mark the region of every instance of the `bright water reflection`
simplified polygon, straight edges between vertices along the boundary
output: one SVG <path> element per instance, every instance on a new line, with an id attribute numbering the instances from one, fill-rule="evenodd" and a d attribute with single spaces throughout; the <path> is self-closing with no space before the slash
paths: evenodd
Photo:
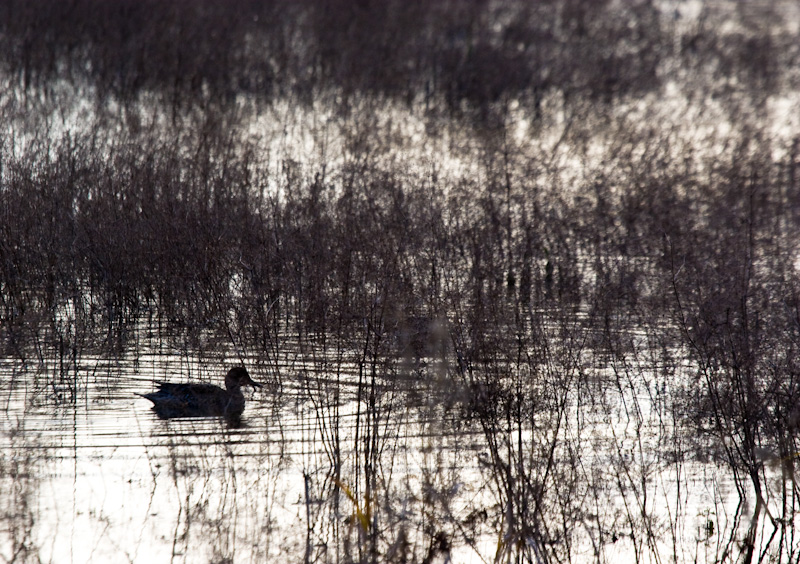
<path id="1" fill-rule="evenodd" d="M 4 556 L 26 553 L 26 559 L 59 562 L 192 561 L 261 561 L 281 547 L 254 540 L 275 538 L 264 533 L 280 521 L 287 523 L 292 510 L 291 463 L 273 417 L 257 400 L 251 402 L 247 426 L 233 431 L 214 418 L 160 422 L 132 392 L 143 388 L 146 373 L 134 373 L 130 365 L 120 364 L 113 388 L 95 381 L 75 405 L 26 407 L 36 400 L 20 388 L 9 392 L 9 415 L 3 426 L 4 449 L 13 471 L 4 473 L 5 492 L 14 491 L 14 497 L 3 501 L 18 512 L 7 512 L 9 522 L 30 524 L 17 532 L 11 526 L 9 538 L 4 540 Z"/>
<path id="2" fill-rule="evenodd" d="M 167 358 L 147 363 L 124 357 L 110 361 L 84 358 L 76 372 L 91 375 L 74 403 L 63 401 L 56 387 L 34 389 L 35 371 L 4 361 L 2 368 L 7 416 L 2 425 L 2 557 L 9 561 L 74 562 L 298 562 L 314 555 L 324 561 L 342 561 L 342 539 L 354 533 L 362 497 L 344 475 L 338 484 L 332 477 L 335 463 L 354 464 L 352 448 L 358 434 L 354 401 L 343 398 L 338 406 L 310 401 L 320 380 L 286 374 L 281 391 L 248 392 L 242 428 L 230 428 L 220 418 L 158 420 L 147 402 L 133 393 L 151 390 L 152 382 L 174 368 L 173 381 L 186 381 L 185 372 L 211 382 L 223 369 Z M 449 491 L 452 506 L 464 505 L 463 494 L 475 504 L 478 487 L 463 485 L 464 475 L 475 474 L 474 442 L 468 434 L 444 437 L 439 423 L 427 422 L 405 409 L 375 420 L 383 433 L 378 446 L 390 462 L 383 470 L 392 474 L 380 478 L 397 503 L 387 518 L 406 527 L 418 519 L 420 486 L 424 483 L 433 497 L 437 487 Z M 396 530 L 397 538 L 413 544 L 419 531 Z M 265 375 L 251 370 L 255 380 Z"/>
<path id="3" fill-rule="evenodd" d="M 6 359 L 0 366 L 4 410 L 0 483 L 0 557 L 14 562 L 446 562 L 501 561 L 519 541 L 498 531 L 531 529 L 532 523 L 509 523 L 506 506 L 542 500 L 541 521 L 548 527 L 560 515 L 564 522 L 537 534 L 570 561 L 651 561 L 652 556 L 670 554 L 679 562 L 715 562 L 744 528 L 752 508 L 743 506 L 729 474 L 675 424 L 667 387 L 679 386 L 677 378 L 660 377 L 653 366 L 586 357 L 586 379 L 560 387 L 549 375 L 531 397 L 543 402 L 556 392 L 554 408 L 540 407 L 525 425 L 515 427 L 502 416 L 474 420 L 457 395 L 459 384 L 438 361 L 395 360 L 379 367 L 380 377 L 370 381 L 348 355 L 340 354 L 336 363 L 310 343 L 286 344 L 267 363 L 257 358 L 243 359 L 254 379 L 267 385 L 260 391 L 247 390 L 242 427 L 233 428 L 216 418 L 160 420 L 139 393 L 151 391 L 156 380 L 220 383 L 227 367 L 243 361 L 216 351 L 211 357 L 166 353 L 155 339 L 116 357 L 77 355 L 71 364 L 58 361 L 26 364 Z M 768 511 L 779 515 L 781 468 L 767 465 L 765 499 Z M 500 400 L 489 398 L 490 389 L 473 388 L 471 413 L 494 414 Z M 502 488 L 513 486 L 514 472 L 528 480 L 523 498 L 510 501 Z M 526 551 L 535 556 L 540 547 L 534 543 Z"/>

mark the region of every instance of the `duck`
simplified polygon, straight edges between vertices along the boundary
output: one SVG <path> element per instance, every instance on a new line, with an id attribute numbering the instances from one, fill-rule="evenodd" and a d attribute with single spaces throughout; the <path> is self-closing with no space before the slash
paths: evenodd
<path id="1" fill-rule="evenodd" d="M 160 419 L 207 417 L 223 417 L 230 422 L 239 423 L 245 406 L 245 401 L 241 387 L 250 385 L 254 390 L 263 386 L 253 380 L 244 366 L 237 366 L 230 369 L 225 377 L 225 389 L 210 384 L 190 383 L 177 384 L 157 381 L 158 391 L 144 394 L 136 394 L 152 402 L 152 408 Z"/>

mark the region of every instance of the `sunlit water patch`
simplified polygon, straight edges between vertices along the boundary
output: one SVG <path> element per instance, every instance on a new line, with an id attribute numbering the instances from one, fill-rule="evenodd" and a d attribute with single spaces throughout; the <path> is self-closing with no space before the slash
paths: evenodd
<path id="1" fill-rule="evenodd" d="M 411 400 L 389 381 L 377 382 L 373 410 L 366 414 L 357 369 L 352 366 L 327 374 L 287 353 L 280 382 L 248 395 L 242 425 L 234 428 L 217 418 L 159 420 L 138 394 L 152 389 L 154 379 L 216 381 L 221 371 L 189 359 L 152 355 L 108 361 L 83 357 L 77 372 L 91 375 L 72 401 L 66 401 L 53 386 L 30 387 L 33 372 L 11 362 L 3 363 L 5 416 L 3 424 L 2 554 L 8 560 L 60 562 L 295 562 L 312 557 L 330 562 L 351 559 L 355 542 L 380 529 L 380 554 L 389 557 L 402 547 L 444 562 L 446 548 L 454 562 L 480 562 L 504 555 L 515 539 L 497 535 L 503 528 L 502 457 L 515 458 L 499 434 L 495 454 L 482 433 L 451 419 L 424 395 Z M 562 434 L 554 444 L 555 468 L 577 482 L 567 490 L 584 501 L 571 530 L 571 554 L 581 562 L 601 555 L 609 561 L 630 561 L 650 555 L 673 553 L 678 561 L 714 562 L 724 538 L 739 526 L 735 492 L 725 472 L 713 465 L 677 460 L 665 438 L 677 437 L 658 398 L 661 390 L 614 362 L 597 374 L 605 380 L 607 405 L 588 410 L 572 400 Z M 517 446 L 527 449 L 550 434 L 534 428 L 520 431 Z M 460 526 L 460 542 L 445 536 L 448 523 Z M 252 371 L 255 380 L 267 380 L 270 375 Z M 576 448 L 582 460 L 575 466 Z M 339 394 L 330 394 L 335 381 Z"/>
<path id="2" fill-rule="evenodd" d="M 32 389 L 23 383 L 33 379 L 26 369 L 4 362 L 6 416 L 2 431 L 4 457 L 2 506 L 5 524 L 1 548 L 4 558 L 56 562 L 227 562 L 300 561 L 308 553 L 325 554 L 338 537 L 350 534 L 370 502 L 357 488 L 352 447 L 369 436 L 352 396 L 335 405 L 312 400 L 320 378 L 287 374 L 282 390 L 248 393 L 242 427 L 231 428 L 220 418 L 159 420 L 149 408 L 151 404 L 134 394 L 152 390 L 152 380 L 164 379 L 163 366 L 175 365 L 205 381 L 209 370 L 168 357 L 158 364 L 125 360 L 78 366 L 76 370 L 95 374 L 73 401 L 66 401 L 50 388 Z M 393 476 L 380 487 L 398 499 L 396 521 L 414 523 L 424 481 L 430 489 L 438 479 L 458 506 L 459 489 L 474 500 L 479 492 L 463 482 L 465 473 L 477 476 L 473 454 L 476 444 L 469 434 L 444 439 L 440 422 L 424 421 L 405 409 L 372 420 L 385 435 L 374 439 Z M 334 480 L 333 468 L 338 462 L 345 471 Z M 171 379 L 181 381 L 187 379 L 176 371 Z"/>

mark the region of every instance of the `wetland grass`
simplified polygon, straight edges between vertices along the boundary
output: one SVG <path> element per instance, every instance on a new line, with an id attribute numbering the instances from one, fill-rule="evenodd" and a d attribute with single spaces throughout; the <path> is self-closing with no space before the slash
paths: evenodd
<path id="1" fill-rule="evenodd" d="M 225 428 L 212 421 L 150 421 L 143 447 L 148 470 L 129 478 L 151 486 L 147 515 L 172 531 L 168 553 L 188 561 L 421 562 L 796 562 L 800 553 L 796 524 L 800 496 L 794 471 L 800 415 L 800 283 L 796 243 L 800 238 L 797 11 L 789 1 L 745 6 L 732 1 L 663 7 L 652 2 L 346 2 L 132 2 L 9 0 L 0 9 L 0 348 L 8 414 L 3 436 L 0 554 L 6 561 L 45 561 L 48 520 L 37 526 L 38 437 L 24 425 L 71 413 L 75 485 L 79 483 L 81 417 L 179 365 L 191 376 L 212 366 L 246 364 L 270 391 L 249 402 L 243 426 Z M 70 522 L 88 518 L 112 528 L 111 512 L 75 512 Z"/>

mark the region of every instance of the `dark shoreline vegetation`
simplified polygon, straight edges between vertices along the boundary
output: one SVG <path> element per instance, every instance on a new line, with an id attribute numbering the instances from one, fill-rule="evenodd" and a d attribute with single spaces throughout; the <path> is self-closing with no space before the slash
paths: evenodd
<path id="1" fill-rule="evenodd" d="M 332 434 L 329 497 L 350 498 L 359 511 L 336 537 L 342 562 L 432 562 L 455 546 L 476 543 L 475 530 L 494 532 L 499 562 L 602 561 L 605 548 L 624 535 L 640 561 L 687 559 L 675 541 L 678 518 L 646 499 L 658 472 L 680 476 L 690 464 L 716 464 L 729 472 L 740 502 L 729 523 L 709 517 L 707 534 L 719 533 L 708 562 L 796 562 L 800 556 L 796 470 L 800 408 L 800 133 L 796 123 L 800 40 L 793 3 L 701 2 L 698 15 L 681 3 L 568 1 L 554 2 L 301 1 L 297 2 L 10 0 L 0 3 L 0 117 L 0 352 L 34 370 L 55 357 L 61 369 L 39 381 L 74 399 L 81 389 L 80 355 L 129 351 L 144 331 L 178 339 L 189 352 L 216 347 L 254 360 L 279 394 L 283 377 L 276 365 L 283 342 L 292 341 L 332 378 L 307 390 L 334 420 L 339 399 L 336 363 L 356 365 L 359 431 L 349 460 Z M 445 498 L 429 500 L 430 513 L 407 521 L 393 504 L 382 458 L 385 426 L 402 395 L 450 416 L 482 438 L 481 468 L 492 478 L 495 505 L 455 517 Z M 594 438 L 582 432 L 583 420 L 626 417 L 634 431 L 630 456 L 612 452 L 600 478 L 586 465 Z M 627 514 L 609 526 L 596 515 L 605 495 L 631 499 Z M 590 555 L 576 556 L 578 534 L 594 548 Z M 321 550 L 305 560 L 337 561 Z M 304 149 L 301 131 L 313 138 L 314 151 Z M 655 420 L 656 437 L 643 436 Z"/>

